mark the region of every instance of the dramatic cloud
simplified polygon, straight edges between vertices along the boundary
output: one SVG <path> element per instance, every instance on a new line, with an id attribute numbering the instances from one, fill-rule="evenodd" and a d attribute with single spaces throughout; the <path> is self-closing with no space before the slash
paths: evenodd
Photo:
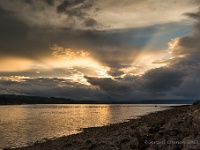
<path id="1" fill-rule="evenodd" d="M 83 17 L 85 15 L 82 11 L 82 9 L 87 9 L 91 7 L 92 7 L 93 0 L 71 0 L 73 1 L 68 0 L 64 0 L 57 8 L 57 12 L 60 13 L 65 13 L 69 15 Z"/>
<path id="2" fill-rule="evenodd" d="M 103 90 L 109 92 L 117 90 L 118 92 L 116 95 L 120 93 L 124 93 L 125 95 L 131 99 L 131 97 L 135 97 L 134 95 L 136 91 L 140 91 L 141 97 L 142 98 L 146 99 L 146 97 L 142 97 L 142 94 L 149 95 L 148 97 L 149 99 L 154 98 L 162 99 L 169 98 L 187 98 L 189 99 L 198 98 L 200 95 L 198 91 L 200 88 L 200 82 L 198 78 L 200 74 L 200 60 L 199 56 L 200 48 L 199 44 L 200 38 L 200 32 L 199 28 L 200 24 L 199 12 L 196 13 L 186 14 L 196 20 L 196 24 L 191 35 L 174 39 L 169 44 L 169 51 L 172 55 L 172 59 L 169 59 L 167 62 L 168 65 L 163 67 L 147 70 L 143 75 L 139 77 L 135 76 L 124 76 L 124 78 L 109 79 L 91 78 L 87 78 L 88 82 L 94 85 L 99 87 Z M 127 94 L 126 92 L 123 92 L 127 90 L 132 91 Z M 163 63 L 167 63 L 164 60 Z"/>
<path id="3" fill-rule="evenodd" d="M 88 27 L 93 27 L 97 25 L 98 25 L 97 21 L 93 19 L 89 19 L 85 21 L 85 26 Z"/>
<path id="4" fill-rule="evenodd" d="M 177 59 L 177 60 L 172 66 L 178 70 L 182 70 L 186 75 L 184 78 L 183 82 L 180 87 L 176 89 L 175 94 L 179 95 L 183 95 L 187 97 L 199 98 L 200 94 L 197 91 L 200 89 L 198 75 L 199 77 L 200 69 L 200 58 L 199 60 L 200 52 L 200 47 L 199 43 L 200 39 L 200 18 L 199 16 L 200 12 L 196 12 L 198 13 L 187 13 L 188 16 L 196 20 L 196 25 L 194 26 L 193 31 L 191 35 L 175 39 L 170 44 L 170 51 L 175 59 Z"/>
<path id="5" fill-rule="evenodd" d="M 16 19 L 14 15 L 10 15 L 4 10 L 5 15 L 2 15 L 8 19 L 3 21 L 4 23 L 8 22 L 8 26 L 5 24 L 2 28 L 0 51 L 2 57 L 7 56 L 21 57 L 25 57 L 30 59 L 39 60 L 44 57 L 51 57 L 51 46 L 58 43 L 58 47 L 62 47 L 64 49 L 82 49 L 91 53 L 92 58 L 97 59 L 95 60 L 103 65 L 110 67 L 110 71 L 108 73 L 111 75 L 121 75 L 118 73 L 124 74 L 122 69 L 131 66 L 135 60 L 136 61 L 134 65 L 141 65 L 140 62 L 145 61 L 146 64 L 147 62 L 156 61 L 152 59 L 151 61 L 141 59 L 148 55 L 147 59 L 153 58 L 156 53 L 159 59 L 165 57 L 166 52 L 158 52 L 159 48 L 158 47 L 156 51 L 152 48 L 144 50 L 144 46 L 148 44 L 149 40 L 150 40 L 157 30 L 155 27 L 150 27 L 143 29 L 130 29 L 123 31 L 118 31 L 114 32 L 108 31 L 85 31 L 65 29 L 60 29 L 52 30 L 51 28 L 47 28 L 31 27 L 25 23 L 21 21 Z M 163 29 L 161 35 L 169 31 L 167 30 L 163 32 Z M 17 35 L 13 33 L 19 32 L 20 33 Z M 10 30 L 4 30 L 9 28 L 10 25 Z M 15 24 L 14 28 L 11 26 Z M 145 33 L 144 37 L 141 35 Z M 160 26 L 156 27 L 160 29 Z M 140 36 L 139 33 L 142 33 Z"/>
<path id="6" fill-rule="evenodd" d="M 169 51 L 172 55 L 172 59 L 170 61 L 168 66 L 150 70 L 145 73 L 142 77 L 143 85 L 142 90 L 146 90 L 152 93 L 152 94 L 161 93 L 169 94 L 176 96 L 181 96 L 190 99 L 196 99 L 200 96 L 199 92 L 197 92 L 200 88 L 198 76 L 200 75 L 200 58 L 199 60 L 200 52 L 200 47 L 199 43 L 200 39 L 200 29 L 199 31 L 200 21 L 199 12 L 195 13 L 192 13 L 186 14 L 190 17 L 196 20 L 196 25 L 194 26 L 192 34 L 190 35 L 174 39 L 169 44 Z"/>
<path id="7" fill-rule="evenodd" d="M 199 0 L 185 0 L 179 1 L 175 0 L 171 0 L 166 3 L 161 0 L 156 1 L 152 0 L 147 1 L 135 0 L 133 1 L 125 0 L 117 2 L 117 4 L 115 0 L 108 0 L 103 2 L 99 1 L 91 0 L 56 0 L 58 1 L 50 0 L 25 0 L 21 1 L 15 0 L 1 0 L 0 5 L 2 5 L 4 9 L 14 12 L 22 19 L 31 24 L 52 26 L 57 27 L 67 27 L 86 30 L 90 29 L 103 30 L 122 29 L 152 26 L 152 25 L 163 24 L 173 22 L 181 22 L 185 24 L 189 23 L 182 14 L 195 11 L 198 8 Z M 88 22 L 91 25 L 93 26 L 88 26 Z"/>
<path id="8" fill-rule="evenodd" d="M 97 78 L 85 77 L 89 83 L 90 83 L 95 86 L 99 86 L 102 90 L 109 92 L 121 92 L 125 91 L 130 90 L 130 86 L 126 83 L 122 82 L 116 80 L 116 81 L 110 78 Z"/>
<path id="9" fill-rule="evenodd" d="M 106 96 L 107 95 L 97 89 L 90 87 L 77 83 L 75 83 L 69 80 L 60 79 L 56 78 L 33 78 L 15 77 L 11 77 L 7 78 L 3 77 L 0 81 L 0 93 L 3 94 L 13 94 L 38 95 L 50 97 L 52 96 L 61 97 L 66 97 L 74 99 L 79 99 L 83 100 L 96 99 L 101 100 L 101 98 L 105 98 Z"/>
<path id="10" fill-rule="evenodd" d="M 64 59 L 76 59 L 82 57 L 86 57 L 90 55 L 90 52 L 85 51 L 83 50 L 79 50 L 65 49 L 62 47 L 56 46 L 58 45 L 54 45 L 51 47 L 52 51 L 52 55 L 56 57 L 63 58 L 64 56 Z"/>
<path id="11" fill-rule="evenodd" d="M 53 6 L 55 4 L 54 0 L 46 0 L 46 3 L 51 6 Z"/>
<path id="12" fill-rule="evenodd" d="M 154 93 L 158 93 L 166 91 L 170 91 L 173 88 L 177 88 L 182 82 L 182 80 L 184 76 L 183 72 L 181 72 L 175 69 L 164 67 L 161 68 L 153 69 L 146 72 L 142 77 L 142 84 L 144 89 L 142 90 L 146 90 Z"/>
<path id="13" fill-rule="evenodd" d="M 134 98 L 134 93 L 139 91 L 143 94 L 149 95 L 149 99 L 151 97 L 156 97 L 161 95 L 165 96 L 167 93 L 172 91 L 178 87 L 179 87 L 185 77 L 184 72 L 179 71 L 172 68 L 162 67 L 164 68 L 159 68 L 150 70 L 146 72 L 143 76 L 137 77 L 139 76 L 126 76 L 123 78 L 118 78 L 114 79 L 108 78 L 94 78 L 86 77 L 87 81 L 91 84 L 95 86 L 97 86 L 104 91 L 116 96 L 117 95 L 123 95 L 123 98 L 126 94 L 126 99 L 129 98 L 129 99 Z"/>
<path id="14" fill-rule="evenodd" d="M 120 100 L 148 99 L 187 98 L 200 97 L 198 90 L 200 87 L 198 77 L 200 74 L 200 61 L 199 57 L 200 45 L 200 13 L 196 11 L 200 4 L 199 0 L 184 0 L 180 1 L 172 0 L 165 2 L 161 0 L 154 1 L 154 0 L 145 1 L 137 0 L 132 1 L 126 0 L 117 2 L 113 0 L 102 1 L 88 0 L 25 0 L 21 1 L 17 0 L 0 0 L 0 76 L 3 77 L 0 81 L 0 93 L 9 93 L 47 96 L 49 92 L 53 96 L 60 96 L 78 99 L 91 98 L 115 99 Z M 15 77 L 23 76 L 23 80 L 16 81 Z M 75 93 L 81 92 L 79 96 Z"/>

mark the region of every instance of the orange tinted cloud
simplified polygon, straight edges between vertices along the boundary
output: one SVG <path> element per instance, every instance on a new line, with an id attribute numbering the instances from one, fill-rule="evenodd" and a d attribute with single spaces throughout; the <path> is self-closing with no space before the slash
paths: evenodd
<path id="1" fill-rule="evenodd" d="M 53 45 L 51 48 L 52 51 L 52 55 L 55 57 L 63 59 L 76 59 L 84 57 L 87 57 L 92 53 L 84 50 L 75 49 L 77 50 L 69 48 L 64 48 L 60 46 L 56 45 Z"/>
<path id="2" fill-rule="evenodd" d="M 22 58 L 6 57 L 5 58 L 1 58 L 0 69 L 1 72 L 15 72 L 22 71 L 26 70 L 30 68 L 33 61 L 28 59 Z"/>

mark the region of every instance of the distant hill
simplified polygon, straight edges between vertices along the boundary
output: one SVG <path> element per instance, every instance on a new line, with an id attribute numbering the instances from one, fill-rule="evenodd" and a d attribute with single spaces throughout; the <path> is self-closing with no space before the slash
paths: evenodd
<path id="1" fill-rule="evenodd" d="M 86 100 L 74 100 L 65 98 L 47 97 L 34 96 L 16 95 L 0 95 L 0 105 L 12 105 L 31 104 L 191 104 L 196 101 L 194 100 L 142 100 L 124 101 L 104 101 Z"/>
<path id="2" fill-rule="evenodd" d="M 12 105 L 29 104 L 95 104 L 98 102 L 94 101 L 85 100 L 81 101 L 74 100 L 63 98 L 48 97 L 32 96 L 16 95 L 0 95 L 0 105 Z"/>

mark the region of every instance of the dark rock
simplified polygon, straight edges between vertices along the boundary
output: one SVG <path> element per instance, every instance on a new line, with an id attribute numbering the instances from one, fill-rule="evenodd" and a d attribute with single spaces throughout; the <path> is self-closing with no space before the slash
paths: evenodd
<path id="1" fill-rule="evenodd" d="M 181 131 L 175 128 L 174 129 L 173 127 L 172 132 L 175 132 L 177 134 L 181 133 Z"/>
<path id="2" fill-rule="evenodd" d="M 146 135 L 147 139 L 153 139 L 153 138 L 155 134 L 150 134 Z"/>
<path id="3" fill-rule="evenodd" d="M 89 148 L 89 149 L 93 149 L 97 147 L 97 145 L 95 144 L 91 144 Z"/>
<path id="4" fill-rule="evenodd" d="M 162 131 L 166 129 L 164 127 L 160 127 L 160 131 L 161 129 Z"/>
<path id="5" fill-rule="evenodd" d="M 74 144 L 79 144 L 81 142 L 79 141 L 74 140 L 73 143 Z"/>
<path id="6" fill-rule="evenodd" d="M 169 135 L 172 136 L 176 136 L 178 134 L 175 132 L 171 131 Z"/>
<path id="7" fill-rule="evenodd" d="M 133 144 L 131 144 L 130 147 L 132 149 L 136 149 L 137 147 L 137 145 Z"/>
<path id="8" fill-rule="evenodd" d="M 65 143 L 65 147 L 71 147 L 73 145 L 71 143 L 67 143 L 66 145 Z"/>
<path id="9" fill-rule="evenodd" d="M 179 134 L 180 133 L 182 132 L 176 129 L 171 129 L 173 130 L 167 130 L 163 133 L 166 135 L 175 136 Z"/>
<path id="10" fill-rule="evenodd" d="M 180 125 L 184 123 L 182 120 L 179 120 L 178 123 Z"/>
<path id="11" fill-rule="evenodd" d="M 194 132 L 193 135 L 195 139 L 199 134 L 198 132 Z"/>
<path id="12" fill-rule="evenodd" d="M 159 131 L 160 128 L 158 127 L 152 127 L 150 128 L 148 133 L 151 134 L 153 134 Z"/>
<path id="13" fill-rule="evenodd" d="M 144 150 L 150 146 L 146 144 L 140 144 L 139 146 L 138 144 L 138 149 L 140 150 Z"/>
<path id="14" fill-rule="evenodd" d="M 120 142 L 121 144 L 130 142 L 130 139 L 126 138 L 122 139 Z"/>
<path id="15" fill-rule="evenodd" d="M 185 118 L 185 120 L 188 126 L 191 126 L 192 124 L 193 117 L 191 116 L 189 116 Z"/>
<path id="16" fill-rule="evenodd" d="M 87 140 L 86 142 L 87 144 L 91 144 L 92 143 L 91 140 Z"/>
<path id="17" fill-rule="evenodd" d="M 100 145 L 106 145 L 106 143 L 102 142 L 101 141 Z"/>
<path id="18" fill-rule="evenodd" d="M 159 126 L 163 126 L 165 123 L 164 119 L 163 121 L 162 119 L 159 124 L 161 125 Z"/>
<path id="19" fill-rule="evenodd" d="M 158 134 L 160 135 L 164 135 L 164 131 L 159 131 Z"/>
<path id="20" fill-rule="evenodd" d="M 133 137 L 137 137 L 140 136 L 140 132 L 138 130 L 134 130 L 131 136 Z"/>
<path id="21" fill-rule="evenodd" d="M 175 128 L 171 130 L 170 133 L 171 136 L 175 136 L 181 133 L 181 131 L 177 129 L 175 129 Z"/>
<path id="22" fill-rule="evenodd" d="M 139 145 L 140 144 L 144 144 L 144 141 L 149 139 L 147 135 L 145 135 L 138 138 Z"/>

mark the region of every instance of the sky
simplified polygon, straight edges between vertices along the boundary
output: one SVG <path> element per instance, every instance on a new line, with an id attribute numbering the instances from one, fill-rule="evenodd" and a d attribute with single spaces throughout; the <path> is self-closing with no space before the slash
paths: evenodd
<path id="1" fill-rule="evenodd" d="M 200 8 L 200 0 L 170 0 L 166 1 L 160 0 L 125 0 L 121 1 L 111 0 L 102 1 L 94 0 L 0 0 L 0 94 L 7 94 L 28 95 L 54 97 L 63 97 L 80 100 L 123 101 L 153 100 L 180 99 L 200 99 Z"/>

